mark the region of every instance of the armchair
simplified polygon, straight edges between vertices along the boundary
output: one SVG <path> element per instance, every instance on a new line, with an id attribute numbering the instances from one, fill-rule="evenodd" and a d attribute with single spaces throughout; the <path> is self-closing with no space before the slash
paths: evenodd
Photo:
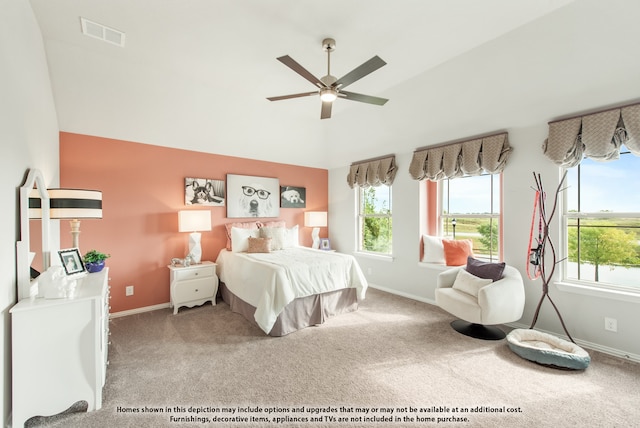
<path id="1" fill-rule="evenodd" d="M 454 287 L 460 268 L 449 269 L 438 275 L 435 295 L 436 305 L 460 319 L 452 322 L 451 326 L 457 331 L 471 337 L 488 340 L 501 340 L 507 335 L 494 325 L 517 321 L 522 317 L 525 301 L 525 295 L 522 277 L 519 271 L 511 266 L 505 266 L 502 278 L 478 288 L 476 296 L 467 292 L 461 291 L 459 287 Z"/>

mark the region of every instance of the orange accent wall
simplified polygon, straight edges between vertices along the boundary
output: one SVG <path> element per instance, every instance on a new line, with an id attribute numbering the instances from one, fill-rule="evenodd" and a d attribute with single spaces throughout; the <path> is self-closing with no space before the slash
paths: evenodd
<path id="1" fill-rule="evenodd" d="M 108 261 L 111 290 L 111 312 L 130 310 L 169 302 L 169 271 L 166 267 L 172 257 L 184 257 L 188 248 L 188 234 L 178 232 L 178 210 L 195 208 L 184 205 L 185 177 L 226 180 L 226 173 L 278 178 L 281 186 L 306 187 L 306 208 L 281 208 L 279 218 L 285 220 L 288 226 L 298 224 L 300 228 L 300 244 L 311 246 L 311 229 L 304 227 L 304 211 L 328 211 L 328 170 L 169 148 L 106 138 L 60 132 L 60 179 L 61 187 L 94 189 L 103 191 L 103 218 L 99 220 L 81 220 L 79 244 L 81 253 L 94 249 L 111 254 Z M 215 261 L 219 252 L 226 244 L 225 223 L 252 219 L 226 219 L 226 207 L 213 207 L 199 206 L 198 209 L 210 210 L 212 214 L 212 232 L 202 232 L 203 260 Z M 68 224 L 62 219 L 60 227 L 60 248 L 68 248 L 72 243 Z M 125 296 L 126 285 L 134 285 L 134 296 Z M 328 228 L 321 228 L 321 236 L 328 237 Z"/>

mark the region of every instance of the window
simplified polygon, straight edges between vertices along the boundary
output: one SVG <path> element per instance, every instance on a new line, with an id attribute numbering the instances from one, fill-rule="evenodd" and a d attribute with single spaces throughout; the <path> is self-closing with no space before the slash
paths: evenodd
<path id="1" fill-rule="evenodd" d="M 623 145 L 619 160 L 612 162 L 599 162 L 586 158 L 576 167 L 568 170 L 564 208 L 565 241 L 564 279 L 571 281 L 578 281 L 605 288 L 640 290 L 640 199 L 635 190 L 640 164 L 640 158 L 628 152 Z"/>
<path id="2" fill-rule="evenodd" d="M 392 218 L 391 195 L 391 186 L 381 185 L 381 186 L 365 188 L 359 188 L 359 208 L 358 212 L 359 226 L 359 240 L 358 251 L 377 253 L 388 255 L 392 255 Z"/>
<path id="3" fill-rule="evenodd" d="M 485 174 L 478 176 L 468 176 L 452 179 L 442 180 L 440 189 L 441 199 L 440 227 L 441 235 L 448 239 L 471 239 L 473 243 L 473 251 L 476 258 L 488 261 L 496 261 L 500 259 L 500 229 L 499 225 L 501 200 L 500 183 L 500 174 Z"/>

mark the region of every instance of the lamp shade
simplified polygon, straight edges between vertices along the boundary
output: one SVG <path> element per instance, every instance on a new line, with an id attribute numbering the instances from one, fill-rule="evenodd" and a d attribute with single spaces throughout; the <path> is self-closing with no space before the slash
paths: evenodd
<path id="1" fill-rule="evenodd" d="M 97 190 L 54 188 L 56 189 L 47 189 L 50 199 L 50 219 L 102 219 L 102 192 Z M 41 200 L 36 189 L 31 192 L 29 199 L 29 218 L 38 219 L 42 219 Z"/>
<path id="2" fill-rule="evenodd" d="M 306 227 L 327 227 L 327 212 L 305 212 L 304 218 L 304 222 Z"/>
<path id="3" fill-rule="evenodd" d="M 210 211 L 200 210 L 186 210 L 184 211 L 179 211 L 178 214 L 179 232 L 190 232 L 211 231 L 211 215 Z"/>

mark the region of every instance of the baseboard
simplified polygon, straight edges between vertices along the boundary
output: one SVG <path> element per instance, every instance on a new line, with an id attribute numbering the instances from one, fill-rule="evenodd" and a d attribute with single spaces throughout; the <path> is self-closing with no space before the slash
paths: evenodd
<path id="1" fill-rule="evenodd" d="M 436 305 L 435 300 L 429 299 L 404 292 L 393 289 L 388 288 L 375 284 L 368 283 L 369 287 L 382 291 L 392 294 L 418 301 L 432 305 Z"/>
<path id="2" fill-rule="evenodd" d="M 115 318 L 127 316 L 142 313 L 168 308 L 170 307 L 170 303 L 161 304 L 150 306 L 123 311 L 112 313 L 110 314 L 110 318 Z"/>
<path id="3" fill-rule="evenodd" d="M 616 357 L 636 362 L 640 362 L 640 355 L 631 353 L 621 350 L 604 346 L 599 344 L 579 339 L 574 339 L 576 343 L 580 346 L 596 351 Z M 414 295 L 404 292 L 392 289 L 375 284 L 368 284 L 372 288 L 414 300 L 433 305 L 437 305 L 434 300 Z M 504 325 L 514 328 L 528 329 L 530 325 L 525 325 L 521 323 L 508 323 Z M 553 335 L 557 336 L 565 340 L 569 340 L 567 336 L 558 334 L 555 332 L 548 331 L 541 329 L 536 329 L 538 330 Z"/>

